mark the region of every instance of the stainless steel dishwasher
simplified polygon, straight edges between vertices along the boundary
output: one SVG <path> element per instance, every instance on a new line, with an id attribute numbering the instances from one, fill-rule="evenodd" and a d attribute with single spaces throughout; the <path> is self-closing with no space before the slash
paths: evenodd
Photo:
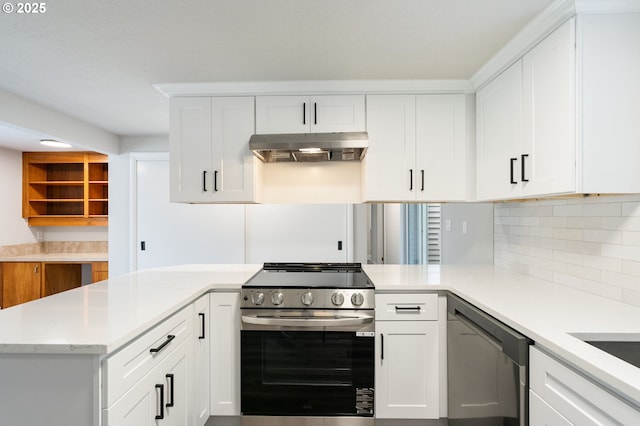
<path id="1" fill-rule="evenodd" d="M 531 340 L 455 295 L 449 295 L 447 332 L 448 350 L 448 399 L 449 425 L 454 426 L 528 426 L 528 351 Z"/>

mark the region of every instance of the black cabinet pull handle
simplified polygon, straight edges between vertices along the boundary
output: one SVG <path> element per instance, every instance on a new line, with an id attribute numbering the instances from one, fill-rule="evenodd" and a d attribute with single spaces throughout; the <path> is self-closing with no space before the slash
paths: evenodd
<path id="1" fill-rule="evenodd" d="M 525 178 L 525 160 L 528 156 L 528 154 L 522 154 L 521 157 L 521 181 L 524 182 L 528 182 L 529 180 Z"/>
<path id="2" fill-rule="evenodd" d="M 419 306 L 395 306 L 395 308 L 396 312 L 401 311 L 421 311 L 421 307 Z"/>
<path id="3" fill-rule="evenodd" d="M 408 170 L 410 171 L 410 185 L 409 190 L 412 191 L 413 189 L 413 169 Z"/>
<path id="4" fill-rule="evenodd" d="M 167 346 L 175 337 L 175 335 L 167 335 L 166 339 L 161 345 L 156 348 L 152 348 L 150 349 L 150 353 L 157 353 L 159 352 Z"/>
<path id="5" fill-rule="evenodd" d="M 217 192 L 218 190 L 217 180 L 218 174 L 218 170 L 214 171 L 214 192 Z"/>
<path id="6" fill-rule="evenodd" d="M 384 360 L 384 335 L 382 334 L 380 334 L 381 344 L 381 360 Z"/>
<path id="7" fill-rule="evenodd" d="M 422 169 L 421 172 L 421 191 L 424 191 L 425 177 L 424 169 Z"/>
<path id="8" fill-rule="evenodd" d="M 517 161 L 517 158 L 511 158 L 510 161 L 510 183 L 513 184 L 517 184 L 517 181 L 514 181 L 514 162 Z"/>
<path id="9" fill-rule="evenodd" d="M 164 385 L 162 384 L 155 384 L 156 394 L 158 389 L 160 390 L 159 405 L 159 410 L 160 414 L 156 414 L 155 419 L 157 420 L 164 419 Z"/>
<path id="10" fill-rule="evenodd" d="M 201 320 L 201 335 L 197 338 L 201 339 L 205 339 L 205 315 L 206 314 L 202 313 L 197 314 L 200 316 Z"/>
<path id="11" fill-rule="evenodd" d="M 166 374 L 166 378 L 169 384 L 169 391 L 170 401 L 169 403 L 169 398 L 167 398 L 167 402 L 165 406 L 168 407 L 173 407 L 174 405 L 174 374 Z"/>
<path id="12" fill-rule="evenodd" d="M 206 170 L 202 172 L 203 176 L 203 192 L 207 192 L 206 183 L 206 178 L 207 172 Z"/>
<path id="13" fill-rule="evenodd" d="M 304 102 L 303 105 L 303 125 L 306 125 L 306 102 Z"/>
<path id="14" fill-rule="evenodd" d="M 317 103 L 314 103 L 314 124 L 317 125 Z"/>

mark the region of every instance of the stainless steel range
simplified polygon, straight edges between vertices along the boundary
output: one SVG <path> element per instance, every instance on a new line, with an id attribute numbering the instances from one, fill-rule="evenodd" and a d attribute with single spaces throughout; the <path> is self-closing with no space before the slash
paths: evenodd
<path id="1" fill-rule="evenodd" d="M 243 426 L 269 426 L 273 425 L 372 426 L 374 410 L 374 287 L 358 263 L 317 264 L 313 263 L 267 263 L 260 272 L 243 285 L 241 311 L 242 318 L 241 341 L 241 406 Z"/>

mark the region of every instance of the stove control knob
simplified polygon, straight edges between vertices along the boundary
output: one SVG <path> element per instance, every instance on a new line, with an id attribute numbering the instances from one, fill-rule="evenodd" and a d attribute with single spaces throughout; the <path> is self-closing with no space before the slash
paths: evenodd
<path id="1" fill-rule="evenodd" d="M 332 303 L 336 306 L 341 306 L 344 302 L 344 295 L 341 293 L 336 292 L 332 294 L 331 299 Z"/>
<path id="2" fill-rule="evenodd" d="M 253 303 L 256 305 L 262 305 L 264 302 L 265 295 L 261 292 L 257 292 L 252 294 L 251 299 L 252 303 Z"/>
<path id="3" fill-rule="evenodd" d="M 353 294 L 351 298 L 351 301 L 354 306 L 361 306 L 364 302 L 364 296 L 360 293 L 357 292 Z"/>
<path id="4" fill-rule="evenodd" d="M 303 305 L 308 306 L 312 305 L 314 300 L 313 294 L 309 291 L 301 295 L 301 301 Z"/>
<path id="5" fill-rule="evenodd" d="M 284 295 L 280 292 L 276 292 L 272 294 L 271 300 L 274 306 L 275 305 L 280 305 L 283 303 L 284 299 Z"/>

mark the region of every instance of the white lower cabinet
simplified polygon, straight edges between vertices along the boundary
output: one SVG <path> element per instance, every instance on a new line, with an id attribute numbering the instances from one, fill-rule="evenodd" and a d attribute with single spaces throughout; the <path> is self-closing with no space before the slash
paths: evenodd
<path id="1" fill-rule="evenodd" d="M 240 415 L 240 298 L 240 292 L 219 293 L 215 292 L 210 294 L 211 326 L 211 370 L 210 374 L 211 392 L 211 416 L 235 416 Z"/>
<path id="2" fill-rule="evenodd" d="M 573 425 L 577 426 L 630 425 L 640 424 L 640 410 L 625 401 L 571 368 L 565 365 L 533 346 L 530 350 L 530 426 L 556 426 Z"/>
<path id="3" fill-rule="evenodd" d="M 152 425 L 185 426 L 192 425 L 192 403 L 191 399 L 192 379 L 192 353 L 190 341 L 185 341 L 139 381 L 123 396 L 105 412 L 104 424 L 112 426 L 137 426 Z"/>
<path id="4" fill-rule="evenodd" d="M 375 417 L 381 419 L 439 419 L 440 405 L 440 354 L 438 308 L 438 294 L 376 294 L 376 317 L 385 319 L 376 322 Z"/>
<path id="5" fill-rule="evenodd" d="M 207 421 L 211 413 L 210 404 L 210 371 L 211 359 L 210 354 L 211 350 L 210 325 L 210 295 L 206 294 L 194 302 L 194 316 L 195 320 L 194 333 L 194 426 L 203 426 Z"/>

